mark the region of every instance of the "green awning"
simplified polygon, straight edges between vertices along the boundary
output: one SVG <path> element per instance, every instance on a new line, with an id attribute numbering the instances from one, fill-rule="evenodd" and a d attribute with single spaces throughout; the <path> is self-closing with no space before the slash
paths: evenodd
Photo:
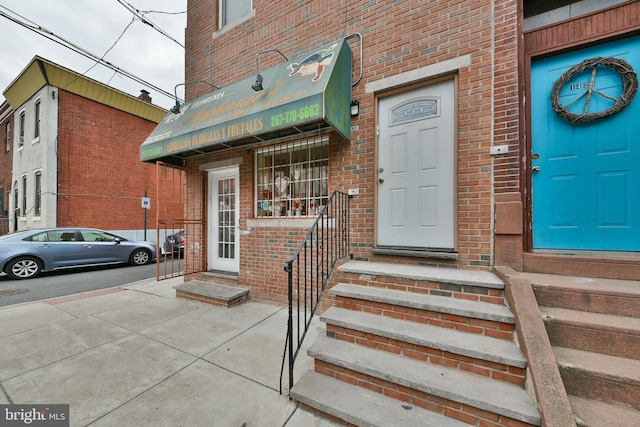
<path id="1" fill-rule="evenodd" d="M 181 106 L 179 114 L 168 113 L 141 146 L 140 156 L 142 161 L 162 160 L 173 164 L 185 157 L 212 151 L 266 141 L 331 127 L 346 140 L 350 139 L 351 64 L 352 56 L 347 42 L 342 39 L 309 53 L 260 72 L 263 77 L 263 91 L 253 91 L 252 86 L 256 80 L 255 75 L 190 101 Z"/>

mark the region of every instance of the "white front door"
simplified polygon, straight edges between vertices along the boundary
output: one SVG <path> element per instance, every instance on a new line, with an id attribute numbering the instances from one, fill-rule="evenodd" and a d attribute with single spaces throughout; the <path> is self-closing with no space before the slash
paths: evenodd
<path id="1" fill-rule="evenodd" d="M 455 236 L 454 175 L 455 148 L 454 139 L 454 80 L 447 80 L 430 86 L 379 99 L 379 129 L 377 211 L 377 246 L 447 250 L 454 249 Z"/>
<path id="2" fill-rule="evenodd" d="M 239 269 L 239 236 L 238 229 L 239 207 L 239 173 L 238 166 L 210 171 L 208 180 L 209 184 L 208 193 L 209 206 L 208 229 L 208 269 L 212 270 L 237 273 Z"/>

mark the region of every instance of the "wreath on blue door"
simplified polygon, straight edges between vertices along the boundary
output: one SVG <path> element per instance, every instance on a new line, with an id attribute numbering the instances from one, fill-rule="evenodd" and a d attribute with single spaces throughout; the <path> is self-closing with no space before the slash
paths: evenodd
<path id="1" fill-rule="evenodd" d="M 610 116 L 621 111 L 631 103 L 638 89 L 638 77 L 629 63 L 621 59 L 609 57 L 595 57 L 586 60 L 572 67 L 558 78 L 552 87 L 552 108 L 560 117 L 573 124 L 588 122 Z M 616 98 L 596 89 L 595 84 L 598 66 L 605 66 L 613 69 L 621 76 L 623 87 L 620 97 Z M 583 84 L 577 84 L 580 88 L 584 87 L 584 91 L 573 100 L 565 105 L 560 102 L 559 95 L 563 87 L 575 76 L 590 68 L 592 69 L 590 81 Z M 614 102 L 612 106 L 604 110 L 595 112 L 588 112 L 593 95 L 601 96 Z M 572 113 L 569 108 L 584 97 L 586 97 L 584 109 L 582 114 Z"/>

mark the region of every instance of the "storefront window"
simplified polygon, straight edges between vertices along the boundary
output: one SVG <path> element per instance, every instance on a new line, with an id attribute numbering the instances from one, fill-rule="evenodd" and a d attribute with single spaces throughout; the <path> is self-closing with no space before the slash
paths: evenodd
<path id="1" fill-rule="evenodd" d="M 275 146 L 259 150 L 256 154 L 256 203 L 255 216 L 260 217 L 315 217 L 327 203 L 328 191 L 329 139 L 325 137 L 319 137 Z"/>

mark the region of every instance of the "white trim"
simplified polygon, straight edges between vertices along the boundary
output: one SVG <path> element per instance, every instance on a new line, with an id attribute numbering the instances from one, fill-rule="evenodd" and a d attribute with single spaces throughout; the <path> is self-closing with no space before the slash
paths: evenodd
<path id="1" fill-rule="evenodd" d="M 471 55 L 467 54 L 458 57 L 443 61 L 413 70 L 388 77 L 365 84 L 365 93 L 373 93 L 401 86 L 405 84 L 446 74 L 471 65 Z"/>
<path id="2" fill-rule="evenodd" d="M 255 9 L 252 8 L 249 12 L 235 20 L 221 27 L 220 28 L 221 20 L 221 16 L 218 17 L 218 21 L 219 29 L 212 34 L 212 40 L 230 30 L 236 26 L 252 18 L 256 15 Z"/>
<path id="3" fill-rule="evenodd" d="M 243 164 L 243 158 L 239 157 L 240 158 L 235 158 L 202 164 L 199 166 L 199 170 L 202 171 L 209 172 L 221 169 L 234 167 L 235 166 L 239 166 Z"/>
<path id="4" fill-rule="evenodd" d="M 526 32 L 545 26 L 554 24 L 562 21 L 571 19 L 626 2 L 628 0 L 583 0 L 571 4 L 553 9 L 543 13 L 525 18 L 523 22 L 524 30 Z"/>
<path id="5" fill-rule="evenodd" d="M 240 167 L 236 165 L 207 171 L 208 176 L 207 191 L 207 228 L 211 230 L 207 239 L 207 259 L 208 269 L 212 269 L 235 273 L 239 273 L 240 259 L 240 246 L 241 242 L 240 235 Z M 218 211 L 218 201 L 213 196 L 218 193 L 216 177 L 229 174 L 235 182 L 235 186 L 234 190 L 235 194 L 235 230 L 234 251 L 233 258 L 225 258 L 219 257 L 218 248 Z"/>
<path id="6" fill-rule="evenodd" d="M 250 234 L 251 228 L 300 228 L 309 229 L 318 218 L 294 218 L 282 217 L 280 218 L 258 219 L 247 219 L 247 230 L 243 234 Z M 335 221 L 333 218 L 323 225 L 333 228 L 335 227 Z"/>

